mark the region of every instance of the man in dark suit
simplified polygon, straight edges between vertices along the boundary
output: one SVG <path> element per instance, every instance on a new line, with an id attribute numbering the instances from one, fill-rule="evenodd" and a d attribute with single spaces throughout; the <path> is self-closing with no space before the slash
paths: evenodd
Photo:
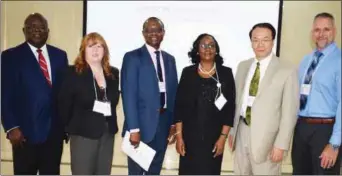
<path id="1" fill-rule="evenodd" d="M 42 175 L 59 175 L 61 158 L 63 147 L 63 142 L 64 132 L 61 121 L 57 117 L 54 103 L 57 93 L 61 77 L 59 75 L 60 70 L 67 68 L 68 62 L 66 52 L 55 47 L 46 44 L 49 32 L 47 20 L 40 13 L 33 13 L 26 18 L 23 29 L 26 41 L 19 45 L 2 52 L 2 67 L 1 114 L 3 127 L 12 145 L 13 154 L 14 174 L 36 175 L 38 171 Z"/>
<path id="2" fill-rule="evenodd" d="M 170 127 L 173 122 L 173 113 L 175 97 L 178 81 L 175 60 L 173 56 L 159 49 L 164 36 L 164 26 L 161 20 L 155 17 L 150 17 L 144 23 L 142 32 L 146 42 L 142 47 L 126 53 L 124 57 L 121 73 L 121 87 L 125 119 L 123 133 L 130 131 L 130 141 L 132 145 L 138 147 L 140 140 L 156 150 L 156 154 L 148 171 L 144 171 L 139 165 L 128 157 L 128 171 L 130 175 L 155 174 L 159 175 L 161 170 L 164 157 L 167 146 L 167 140 Z"/>

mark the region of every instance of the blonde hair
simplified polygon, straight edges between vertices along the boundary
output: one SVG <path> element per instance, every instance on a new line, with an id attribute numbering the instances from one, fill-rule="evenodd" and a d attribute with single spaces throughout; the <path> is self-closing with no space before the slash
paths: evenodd
<path id="1" fill-rule="evenodd" d="M 87 62 L 86 63 L 85 52 L 86 48 L 89 42 L 100 43 L 104 49 L 104 55 L 102 59 L 101 64 L 103 68 L 105 75 L 105 76 L 114 78 L 113 77 L 111 70 L 111 67 L 109 63 L 109 50 L 107 45 L 104 39 L 99 33 L 93 32 L 92 32 L 83 37 L 79 51 L 79 53 L 77 57 L 76 56 L 75 64 L 76 72 L 80 74 L 84 71 L 85 68 L 89 68 L 89 66 Z"/>

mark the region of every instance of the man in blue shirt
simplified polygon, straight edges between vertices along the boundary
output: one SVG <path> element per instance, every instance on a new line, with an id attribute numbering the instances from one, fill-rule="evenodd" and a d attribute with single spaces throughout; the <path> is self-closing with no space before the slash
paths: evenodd
<path id="1" fill-rule="evenodd" d="M 336 34 L 336 28 L 334 22 L 334 17 L 328 13 L 320 13 L 315 16 L 312 31 L 312 38 L 316 46 L 315 50 L 304 58 L 301 63 L 299 68 L 300 94 L 300 108 L 298 120 L 294 134 L 292 152 L 293 175 L 297 175 L 301 174 L 308 175 L 324 175 L 328 174 L 339 175 L 340 171 L 340 158 L 339 153 L 341 141 L 341 51 L 334 41 Z"/>

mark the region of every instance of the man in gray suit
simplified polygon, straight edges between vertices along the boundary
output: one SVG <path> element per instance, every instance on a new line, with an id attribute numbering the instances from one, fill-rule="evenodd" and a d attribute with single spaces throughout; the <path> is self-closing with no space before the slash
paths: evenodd
<path id="1" fill-rule="evenodd" d="M 234 126 L 229 137 L 229 144 L 232 150 L 235 151 L 234 164 L 234 173 L 238 175 L 277 175 L 281 174 L 281 162 L 284 158 L 285 153 L 289 150 L 289 146 L 296 122 L 299 103 L 298 104 L 299 93 L 296 67 L 282 60 L 273 54 L 272 51 L 276 34 L 275 28 L 269 23 L 260 23 L 253 26 L 249 34 L 255 57 L 248 60 L 244 61 L 239 64 L 235 80 L 237 93 L 236 104 L 236 110 Z"/>

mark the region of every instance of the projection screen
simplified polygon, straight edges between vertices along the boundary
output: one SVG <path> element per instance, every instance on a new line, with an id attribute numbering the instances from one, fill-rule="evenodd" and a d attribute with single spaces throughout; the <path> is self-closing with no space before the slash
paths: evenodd
<path id="1" fill-rule="evenodd" d="M 217 40 L 220 46 L 225 65 L 232 68 L 235 75 L 238 63 L 254 56 L 248 34 L 253 25 L 260 22 L 269 22 L 277 29 L 277 35 L 275 45 L 273 49 L 274 53 L 279 54 L 279 45 L 281 22 L 281 1 L 178 1 L 85 1 L 84 22 L 84 34 L 91 32 L 98 32 L 105 38 L 110 50 L 110 64 L 121 70 L 122 60 L 125 53 L 144 45 L 144 40 L 142 33 L 143 22 L 149 17 L 154 16 L 159 18 L 165 23 L 165 36 L 161 46 L 162 50 L 166 51 L 175 56 L 178 75 L 180 77 L 183 68 L 191 64 L 190 60 L 186 54 L 191 48 L 193 42 L 199 34 L 204 33 L 212 34 Z"/>

